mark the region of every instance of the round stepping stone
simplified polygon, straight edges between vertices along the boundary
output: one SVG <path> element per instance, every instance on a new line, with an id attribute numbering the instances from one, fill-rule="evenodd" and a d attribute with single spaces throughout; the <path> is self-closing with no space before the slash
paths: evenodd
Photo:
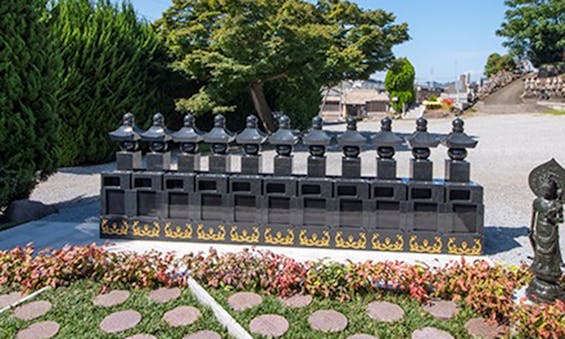
<path id="1" fill-rule="evenodd" d="M 14 310 L 14 317 L 19 319 L 28 321 L 39 317 L 45 314 L 50 311 L 52 306 L 50 302 L 41 300 L 43 301 L 36 301 L 26 304 L 22 305 L 18 307 Z"/>
<path id="2" fill-rule="evenodd" d="M 268 314 L 266 315 L 261 315 L 255 318 L 250 322 L 249 326 L 251 333 L 257 334 L 268 337 L 279 337 L 285 334 L 289 328 L 289 324 L 287 320 L 282 316 L 273 314 Z"/>
<path id="3" fill-rule="evenodd" d="M 290 308 L 301 308 L 307 306 L 311 303 L 313 299 L 311 295 L 302 295 L 298 294 L 293 296 L 280 299 L 284 306 Z"/>
<path id="4" fill-rule="evenodd" d="M 181 290 L 178 288 L 167 288 L 163 287 L 156 290 L 154 290 L 150 293 L 149 298 L 153 301 L 160 303 L 166 303 L 172 300 L 179 298 L 181 294 Z"/>
<path id="5" fill-rule="evenodd" d="M 202 330 L 185 336 L 184 335 L 183 339 L 221 339 L 221 335 L 216 332 L 207 330 Z"/>
<path id="6" fill-rule="evenodd" d="M 367 309 L 367 313 L 370 318 L 382 322 L 395 322 L 404 319 L 404 311 L 396 304 L 384 301 L 376 301 L 368 304 Z"/>
<path id="7" fill-rule="evenodd" d="M 255 293 L 251 292 L 237 292 L 229 297 L 227 301 L 230 306 L 236 311 L 241 311 L 255 306 L 261 304 L 262 300 L 261 296 Z"/>
<path id="8" fill-rule="evenodd" d="M 439 300 L 435 300 L 437 301 L 433 301 L 423 306 L 424 310 L 428 312 L 433 316 L 438 319 L 442 320 L 446 320 L 450 319 L 457 314 L 458 310 L 457 304 L 451 301 Z"/>
<path id="9" fill-rule="evenodd" d="M 339 312 L 331 310 L 318 310 L 313 313 L 309 316 L 308 321 L 312 329 L 321 331 L 326 332 L 338 332 L 342 331 L 346 328 L 348 323 L 347 319 L 344 315 Z"/>
<path id="10" fill-rule="evenodd" d="M 496 324 L 489 324 L 488 321 L 482 318 L 473 318 L 468 321 L 465 326 L 470 336 L 474 337 L 478 337 L 486 339 L 493 339 L 498 338 L 504 335 L 504 327 L 500 326 Z"/>
<path id="11" fill-rule="evenodd" d="M 431 327 L 424 327 L 413 332 L 411 338 L 414 339 L 454 339 L 454 337 L 450 334 L 448 332 Z"/>
<path id="12" fill-rule="evenodd" d="M 95 306 L 107 307 L 111 307 L 116 306 L 123 303 L 128 299 L 130 294 L 129 291 L 123 290 L 114 290 L 110 292 L 105 294 L 100 294 L 96 296 L 93 302 Z"/>
<path id="13" fill-rule="evenodd" d="M 197 308 L 189 306 L 179 306 L 169 311 L 164 314 L 163 319 L 169 326 L 173 327 L 177 327 L 189 325 L 197 321 L 201 314 Z"/>
<path id="14" fill-rule="evenodd" d="M 12 293 L 4 294 L 0 294 L 0 309 L 11 305 L 19 300 L 23 297 L 20 293 L 21 292 L 10 292 Z"/>
<path id="15" fill-rule="evenodd" d="M 137 334 L 128 337 L 125 339 L 158 339 L 155 336 L 147 334 Z"/>
<path id="16" fill-rule="evenodd" d="M 44 321 L 35 323 L 24 329 L 18 332 L 16 338 L 19 339 L 45 339 L 50 338 L 56 335 L 60 328 L 59 324 L 53 321 Z"/>
<path id="17" fill-rule="evenodd" d="M 115 333 L 124 331 L 132 328 L 136 326 L 141 320 L 141 315 L 139 312 L 132 310 L 123 311 L 115 312 L 105 317 L 100 324 L 100 328 L 103 332 L 108 333 Z"/>
<path id="18" fill-rule="evenodd" d="M 372 335 L 366 334 L 355 334 L 348 337 L 346 338 L 349 339 L 378 339 L 378 337 Z"/>

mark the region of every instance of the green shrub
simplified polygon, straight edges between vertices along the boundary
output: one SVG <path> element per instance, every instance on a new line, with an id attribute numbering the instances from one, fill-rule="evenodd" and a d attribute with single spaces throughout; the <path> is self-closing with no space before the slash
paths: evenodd
<path id="1" fill-rule="evenodd" d="M 173 103 L 161 92 L 159 85 L 164 82 L 161 64 L 166 65 L 164 50 L 158 37 L 149 25 L 138 18 L 132 5 L 128 3 L 114 5 L 108 0 L 101 0 L 94 2 L 87 0 L 58 0 L 54 6 L 52 12 L 54 23 L 54 40 L 61 52 L 64 69 L 61 74 L 62 86 L 59 93 L 61 126 L 61 165 L 68 166 L 89 163 L 100 163 L 111 159 L 115 146 L 108 138 L 107 133 L 119 125 L 121 117 L 125 112 L 130 111 L 136 115 L 136 121 L 141 124 L 148 123 L 151 115 L 158 111 L 166 113 L 173 109 Z"/>
<path id="2" fill-rule="evenodd" d="M 57 54 L 53 52 L 47 21 L 45 1 L 31 0 L 1 0 L 0 5 L 0 185 L 0 210 L 13 200 L 27 197 L 37 182 L 56 170 L 58 162 L 57 132 L 58 128 L 56 90 L 58 85 L 57 76 L 59 65 Z"/>
<path id="3" fill-rule="evenodd" d="M 403 112 L 403 104 L 406 104 L 406 108 L 415 101 L 415 92 L 414 88 L 415 72 L 414 68 L 407 58 L 397 58 L 387 72 L 385 79 L 385 87 L 389 94 L 391 101 L 391 105 L 396 112 Z M 397 100 L 392 100 L 394 97 Z"/>

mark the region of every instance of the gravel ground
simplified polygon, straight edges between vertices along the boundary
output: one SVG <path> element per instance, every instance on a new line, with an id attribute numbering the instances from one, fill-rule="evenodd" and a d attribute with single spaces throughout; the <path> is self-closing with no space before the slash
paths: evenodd
<path id="1" fill-rule="evenodd" d="M 471 163 L 471 175 L 473 180 L 483 185 L 485 192 L 485 252 L 492 260 L 513 263 L 518 263 L 532 254 L 527 236 L 533 196 L 528 186 L 527 179 L 529 172 L 536 166 L 552 158 L 565 165 L 565 115 L 520 114 L 518 115 L 478 115 L 465 118 L 466 133 L 478 137 L 479 143 L 475 150 L 470 150 L 468 159 Z M 99 172 L 113 170 L 115 163 L 95 166 L 76 168 L 63 168 L 45 182 L 40 184 L 32 194 L 31 199 L 49 203 L 62 203 L 60 214 L 47 217 L 44 221 L 95 221 L 98 214 Z M 363 175 L 373 176 L 376 168 L 376 152 L 368 147 L 361 154 L 363 165 Z M 341 171 L 340 164 L 341 154 L 336 144 L 330 148 L 328 156 L 328 175 L 339 175 Z M 432 151 L 431 158 L 434 162 L 434 177 L 442 179 L 446 152 L 444 146 Z M 408 149 L 402 148 L 396 155 L 399 176 L 408 177 L 408 166 L 411 155 Z M 449 133 L 451 126 L 451 120 L 439 119 L 429 121 L 429 131 L 433 133 Z M 296 173 L 306 173 L 306 159 L 308 155 L 305 148 L 297 149 L 294 165 Z M 415 128 L 414 121 L 400 121 L 393 122 L 393 131 L 410 134 Z M 373 133 L 380 129 L 380 122 L 362 122 L 357 126 L 361 132 Z M 264 172 L 272 171 L 272 158 L 275 152 L 271 149 L 264 152 Z M 344 131 L 345 125 L 332 125 L 325 128 L 334 131 Z M 239 157 L 233 157 L 232 170 L 236 171 L 240 168 Z M 565 250 L 565 230 L 561 227 L 561 248 Z M 207 169 L 207 160 L 204 156 L 203 167 Z"/>

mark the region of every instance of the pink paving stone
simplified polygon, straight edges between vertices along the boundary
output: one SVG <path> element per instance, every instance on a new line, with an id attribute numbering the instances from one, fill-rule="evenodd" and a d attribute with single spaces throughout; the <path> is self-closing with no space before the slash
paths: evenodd
<path id="1" fill-rule="evenodd" d="M 204 330 L 203 330 L 190 334 L 189 334 L 183 337 L 183 339 L 221 339 L 221 335 L 214 331 Z"/>
<path id="2" fill-rule="evenodd" d="M 349 339 L 378 339 L 378 337 L 372 335 L 366 334 L 355 334 L 346 338 Z"/>
<path id="3" fill-rule="evenodd" d="M 249 326 L 251 333 L 257 334 L 268 337 L 279 337 L 283 335 L 288 331 L 289 325 L 288 321 L 282 316 L 273 314 L 267 314 L 265 315 L 261 315 L 255 318 L 250 322 Z"/>
<path id="4" fill-rule="evenodd" d="M 424 305 L 424 310 L 428 312 L 433 316 L 438 319 L 442 320 L 446 320 L 450 319 L 457 314 L 458 310 L 457 304 L 451 301 L 441 300 L 436 300 L 434 301 L 430 301 L 428 304 Z"/>
<path id="5" fill-rule="evenodd" d="M 465 326 L 470 336 L 474 337 L 478 337 L 486 339 L 493 339 L 498 338 L 504 335 L 505 331 L 504 327 L 496 324 L 489 324 L 487 320 L 482 318 L 473 318 L 468 321 Z"/>
<path id="6" fill-rule="evenodd" d="M 132 328 L 136 326 L 141 320 L 141 315 L 139 312 L 132 310 L 123 311 L 115 312 L 105 317 L 100 324 L 100 328 L 103 332 L 108 333 L 115 333 L 124 331 Z"/>
<path id="7" fill-rule="evenodd" d="M 370 318 L 382 322 L 395 322 L 403 319 L 404 315 L 404 311 L 396 304 L 384 301 L 375 301 L 368 304 L 367 309 L 367 313 Z"/>
<path id="8" fill-rule="evenodd" d="M 129 291 L 123 290 L 114 290 L 108 293 L 100 294 L 95 297 L 93 302 L 95 306 L 110 307 L 116 306 L 123 303 L 128 299 L 130 294 Z"/>
<path id="9" fill-rule="evenodd" d="M 153 301 L 160 303 L 166 303 L 172 300 L 179 298 L 181 294 L 181 290 L 178 288 L 167 288 L 163 287 L 153 291 L 150 293 L 149 298 Z"/>
<path id="10" fill-rule="evenodd" d="M 280 298 L 280 299 L 284 306 L 288 307 L 289 308 L 301 308 L 309 305 L 312 301 L 312 296 L 310 295 L 302 295 L 298 294 L 293 296 L 284 298 Z"/>
<path id="11" fill-rule="evenodd" d="M 12 293 L 4 294 L 0 294 L 0 309 L 11 305 L 19 300 L 24 297 L 19 293 L 21 292 L 10 292 Z"/>
<path id="12" fill-rule="evenodd" d="M 454 339 L 454 337 L 450 334 L 448 332 L 431 327 L 425 327 L 414 331 L 412 334 L 411 338 L 414 339 Z"/>
<path id="13" fill-rule="evenodd" d="M 56 335 L 60 328 L 59 324 L 53 321 L 44 321 L 35 323 L 24 329 L 18 332 L 16 338 L 19 339 L 45 339 L 50 338 Z"/>
<path id="14" fill-rule="evenodd" d="M 331 310 L 318 310 L 313 313 L 308 317 L 308 321 L 311 327 L 315 330 L 326 332 L 338 332 L 342 331 L 346 328 L 348 323 L 347 319 L 344 315 L 339 312 Z"/>
<path id="15" fill-rule="evenodd" d="M 14 310 L 14 317 L 15 317 L 21 320 L 31 320 L 39 317 L 45 314 L 51 310 L 52 306 L 50 302 L 46 301 L 36 301 L 29 303 L 25 304 L 18 307 Z"/>
<path id="16" fill-rule="evenodd" d="M 169 326 L 173 327 L 177 327 L 189 325 L 197 321 L 201 314 L 197 308 L 189 306 L 179 306 L 165 313 L 163 317 L 163 320 L 168 323 Z"/>
<path id="17" fill-rule="evenodd" d="M 229 297 L 227 301 L 230 306 L 236 311 L 241 311 L 255 306 L 261 304 L 262 300 L 261 296 L 255 293 L 251 292 L 237 292 Z"/>
<path id="18" fill-rule="evenodd" d="M 147 334 L 137 334 L 128 337 L 125 339 L 158 339 L 155 336 Z"/>

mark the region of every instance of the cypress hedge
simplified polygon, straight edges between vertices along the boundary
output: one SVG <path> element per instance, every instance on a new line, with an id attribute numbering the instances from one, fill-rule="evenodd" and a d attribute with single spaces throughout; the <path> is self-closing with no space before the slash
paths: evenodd
<path id="1" fill-rule="evenodd" d="M 147 126 L 150 120 L 151 115 L 158 111 L 165 113 L 173 112 L 174 102 L 165 95 L 160 86 L 165 81 L 166 53 L 160 40 L 149 24 L 137 16 L 131 4 L 127 3 L 114 4 L 107 0 L 92 1 L 88 0 L 58 0 L 52 9 L 54 42 L 59 48 L 64 66 L 60 75 L 62 83 L 58 96 L 60 103 L 59 113 L 61 121 L 60 141 L 62 166 L 100 163 L 111 159 L 116 146 L 108 138 L 107 133 L 118 126 L 124 113 L 130 111 L 134 113 L 139 124 Z"/>
<path id="2" fill-rule="evenodd" d="M 46 2 L 42 0 L 1 0 L 0 5 L 0 210 L 12 200 L 26 198 L 38 181 L 56 170 L 59 151 L 57 143 L 58 126 L 56 93 L 58 86 L 59 59 L 53 48 L 49 35 L 48 14 L 46 10 Z"/>

